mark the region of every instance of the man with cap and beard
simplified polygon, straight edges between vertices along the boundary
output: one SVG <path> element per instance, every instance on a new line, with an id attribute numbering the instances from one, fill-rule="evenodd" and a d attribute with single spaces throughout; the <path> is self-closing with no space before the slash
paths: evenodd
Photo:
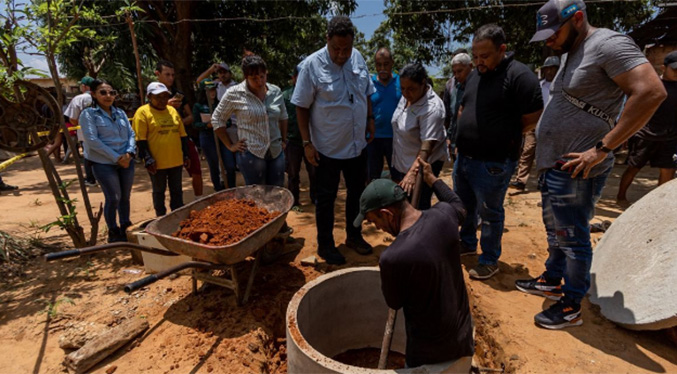
<path id="1" fill-rule="evenodd" d="M 407 339 L 406 350 L 406 362 L 408 367 L 445 362 L 444 370 L 434 370 L 430 372 L 469 372 L 474 349 L 472 318 L 469 309 L 469 303 L 460 263 L 458 228 L 466 213 L 460 198 L 440 179 L 433 174 L 431 165 L 418 158 L 419 172 L 423 173 L 423 181 L 432 188 L 440 202 L 425 211 L 418 210 L 410 204 L 403 189 L 390 179 L 376 179 L 366 187 L 360 198 L 360 212 L 353 223 L 355 227 L 360 227 L 364 219 L 374 224 L 377 228 L 395 236 L 395 240 L 381 255 L 379 262 L 382 292 L 388 306 L 396 310 L 402 308 L 404 313 Z"/>
<path id="2" fill-rule="evenodd" d="M 592 27 L 588 22 L 585 3 L 580 0 L 551 0 L 539 9 L 537 16 L 537 31 L 531 42 L 542 41 L 556 52 L 562 54 L 562 65 L 554 80 L 551 90 L 551 98 L 536 128 L 537 145 L 536 159 L 549 252 L 545 272 L 536 278 L 516 281 L 516 288 L 524 292 L 559 300 L 534 317 L 536 324 L 544 328 L 553 329 L 582 325 L 581 302 L 590 286 L 590 269 L 592 258 L 589 224 L 594 215 L 594 209 L 613 164 L 613 149 L 619 146 L 646 124 L 667 94 L 655 71 L 630 37 L 608 29 Z M 628 99 L 621 113 L 624 94 Z"/>

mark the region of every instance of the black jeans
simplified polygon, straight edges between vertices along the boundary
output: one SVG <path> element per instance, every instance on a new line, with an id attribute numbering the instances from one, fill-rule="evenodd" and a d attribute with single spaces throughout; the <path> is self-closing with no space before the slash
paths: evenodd
<path id="1" fill-rule="evenodd" d="M 183 165 L 171 168 L 157 170 L 156 174 L 150 176 L 152 184 L 152 192 L 153 204 L 157 217 L 162 216 L 166 214 L 165 199 L 165 192 L 168 184 L 169 184 L 170 196 L 170 207 L 172 211 L 183 206 L 182 177 L 182 173 Z"/>
<path id="2" fill-rule="evenodd" d="M 372 142 L 367 145 L 368 165 L 368 181 L 370 182 L 381 177 L 383 171 L 384 157 L 386 159 L 389 171 L 392 173 L 393 138 L 375 138 Z"/>
<path id="3" fill-rule="evenodd" d="M 308 176 L 310 188 L 310 198 L 313 203 L 315 203 L 316 173 L 315 168 L 305 157 L 304 149 L 302 145 L 289 142 L 285 150 L 287 163 L 288 184 L 288 188 L 292 193 L 294 200 L 294 205 L 300 205 L 299 199 L 300 191 L 300 179 L 301 163 L 304 162 Z"/>
<path id="4" fill-rule="evenodd" d="M 319 165 L 316 169 L 316 212 L 317 240 L 319 247 L 330 247 L 335 245 L 333 234 L 334 222 L 334 207 L 342 171 L 347 191 L 346 206 L 346 230 L 348 238 L 361 237 L 361 228 L 354 228 L 353 223 L 359 212 L 359 199 L 365 187 L 367 162 L 366 152 L 364 149 L 358 157 L 347 159 L 335 159 L 320 154 Z"/>

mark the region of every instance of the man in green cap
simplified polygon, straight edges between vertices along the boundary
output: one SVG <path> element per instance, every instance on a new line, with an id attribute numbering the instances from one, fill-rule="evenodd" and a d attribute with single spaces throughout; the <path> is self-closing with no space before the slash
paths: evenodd
<path id="1" fill-rule="evenodd" d="M 396 237 L 392 244 L 381 254 L 379 265 L 381 273 L 382 290 L 387 305 L 393 309 L 403 308 L 407 335 L 406 362 L 408 367 L 450 362 L 448 366 L 465 372 L 469 371 L 474 350 L 473 329 L 467 293 L 461 268 L 459 246 L 459 226 L 466 214 L 461 200 L 444 182 L 433 174 L 431 165 L 419 159 L 419 170 L 423 170 L 423 181 L 432 188 L 439 201 L 430 210 L 420 211 L 413 207 L 406 198 L 406 193 L 393 181 L 385 179 L 374 180 L 366 188 L 360 197 L 360 212 L 353 224 L 359 228 L 364 218 L 378 228 Z"/>

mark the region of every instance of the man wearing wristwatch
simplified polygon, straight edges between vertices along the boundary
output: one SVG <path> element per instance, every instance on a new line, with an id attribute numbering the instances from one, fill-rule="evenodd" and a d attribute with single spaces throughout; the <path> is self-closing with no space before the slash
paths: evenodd
<path id="1" fill-rule="evenodd" d="M 582 325 L 581 302 L 590 287 L 590 269 L 592 258 L 589 223 L 594 216 L 594 209 L 613 164 L 613 150 L 645 125 L 666 96 L 666 92 L 654 69 L 631 38 L 612 30 L 592 27 L 588 22 L 584 2 L 580 0 L 551 0 L 539 9 L 537 16 L 537 31 L 531 41 L 542 41 L 556 52 L 563 53 L 561 67 L 554 79 L 551 88 L 551 98 L 537 126 L 536 134 L 537 140 L 536 161 L 542 198 L 543 216 L 547 236 L 549 257 L 545 264 L 546 271 L 536 278 L 516 281 L 516 288 L 524 292 L 543 296 L 559 301 L 535 316 L 535 323 L 543 328 L 556 329 Z M 624 94 L 628 98 L 621 113 Z"/>
<path id="2" fill-rule="evenodd" d="M 372 253 L 372 246 L 363 239 L 360 228 L 353 227 L 352 223 L 359 213 L 359 199 L 366 185 L 367 165 L 366 146 L 368 141 L 366 133 L 370 142 L 374 137 L 374 119 L 369 96 L 376 92 L 363 57 L 353 46 L 355 30 L 349 18 L 344 16 L 336 16 L 328 24 L 327 45 L 304 60 L 291 101 L 297 108 L 297 120 L 303 143 L 305 156 L 316 168 L 316 218 L 318 255 L 331 264 L 345 264 L 345 258 L 336 248 L 333 235 L 334 221 L 334 209 L 341 173 L 343 173 L 347 191 L 346 206 L 346 246 L 364 255 Z"/>

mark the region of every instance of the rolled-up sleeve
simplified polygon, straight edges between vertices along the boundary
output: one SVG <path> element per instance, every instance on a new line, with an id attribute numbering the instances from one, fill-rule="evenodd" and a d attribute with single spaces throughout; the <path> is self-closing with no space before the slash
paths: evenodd
<path id="1" fill-rule="evenodd" d="M 222 127 L 226 127 L 228 119 L 231 117 L 235 110 L 234 103 L 237 94 L 232 90 L 228 90 L 223 96 L 221 100 L 212 115 L 212 125 L 215 130 Z"/>
<path id="2" fill-rule="evenodd" d="M 366 93 L 366 96 L 370 96 L 375 93 L 376 93 L 376 90 L 375 85 L 374 85 L 372 80 L 368 78 L 368 82 L 365 93 Z"/>
<path id="3" fill-rule="evenodd" d="M 97 154 L 102 155 L 112 163 L 116 163 L 120 155 L 102 142 L 99 136 L 96 124 L 96 115 L 94 111 L 90 110 L 85 110 L 80 114 L 79 121 L 84 137 L 83 141 L 89 149 Z"/>
<path id="4" fill-rule="evenodd" d="M 311 74 L 310 62 L 300 71 L 297 81 L 291 100 L 292 104 L 302 108 L 310 108 L 314 101 L 315 95 L 315 90 Z"/>

